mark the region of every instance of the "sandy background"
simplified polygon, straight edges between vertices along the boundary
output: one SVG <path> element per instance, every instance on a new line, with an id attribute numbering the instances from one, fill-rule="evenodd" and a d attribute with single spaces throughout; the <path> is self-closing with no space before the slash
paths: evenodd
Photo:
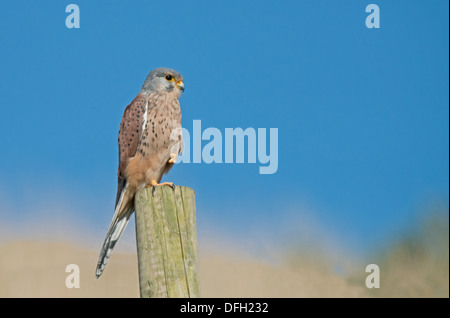
<path id="1" fill-rule="evenodd" d="M 202 297 L 449 297 L 449 272 L 448 217 L 431 218 L 384 248 L 374 252 L 370 257 L 380 266 L 381 278 L 381 287 L 377 289 L 367 289 L 364 284 L 366 275 L 364 271 L 368 257 L 351 258 L 346 267 L 336 269 L 335 264 L 328 256 L 337 254 L 324 250 L 317 253 L 294 247 L 272 247 L 275 257 L 260 257 L 247 253 L 245 249 L 213 243 L 206 247 L 202 245 L 199 249 L 199 262 Z M 77 244 L 63 240 L 28 238 L 24 239 L 14 238 L 5 240 L 0 245 L 0 297 L 139 297 L 137 265 L 137 258 L 134 252 L 123 253 L 123 249 L 132 250 L 132 246 L 120 249 L 113 254 L 103 275 L 99 280 L 95 280 L 94 273 L 98 252 L 84 243 Z M 66 289 L 65 281 L 68 274 L 65 270 L 67 265 L 72 263 L 80 265 L 80 289 Z"/>
<path id="2" fill-rule="evenodd" d="M 5 297 L 139 297 L 138 277 L 136 255 L 120 253 L 114 254 L 103 276 L 97 281 L 94 277 L 94 269 L 97 258 L 97 252 L 62 243 L 38 242 L 12 242 L 0 247 L 0 254 L 7 257 L 2 258 L 0 270 L 0 296 Z M 351 285 L 343 278 L 328 273 L 324 274 L 313 268 L 292 269 L 284 267 L 276 267 L 249 259 L 237 259 L 214 256 L 205 256 L 200 259 L 200 272 L 202 296 L 207 297 L 267 297 L 346 296 L 353 297 L 362 295 L 363 291 L 361 287 Z M 77 263 L 80 268 L 80 289 L 68 289 L 65 285 L 65 280 L 68 274 L 65 270 L 66 264 Z"/>

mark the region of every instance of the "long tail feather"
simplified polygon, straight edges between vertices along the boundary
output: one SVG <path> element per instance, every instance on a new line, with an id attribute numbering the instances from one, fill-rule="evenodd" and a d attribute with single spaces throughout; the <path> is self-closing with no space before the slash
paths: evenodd
<path id="1" fill-rule="evenodd" d="M 129 221 L 130 217 L 134 211 L 134 206 L 129 204 L 127 202 L 123 202 L 128 186 L 125 186 L 122 191 L 120 198 L 116 206 L 114 215 L 112 221 L 101 250 L 99 256 L 96 271 L 96 277 L 97 279 L 101 276 L 108 261 L 112 250 L 117 242 L 121 236 Z"/>

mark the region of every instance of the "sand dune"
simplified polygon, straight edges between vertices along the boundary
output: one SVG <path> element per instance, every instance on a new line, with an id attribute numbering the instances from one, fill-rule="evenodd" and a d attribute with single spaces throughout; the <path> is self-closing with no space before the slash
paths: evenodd
<path id="1" fill-rule="evenodd" d="M 368 290 L 364 284 L 364 275 L 339 275 L 330 270 L 325 265 L 312 262 L 304 262 L 300 265 L 294 264 L 275 265 L 247 257 L 238 257 L 211 255 L 200 256 L 200 276 L 202 296 L 208 297 L 375 297 L 379 296 L 386 297 L 448 297 L 448 257 L 441 263 L 432 262 L 429 258 L 423 263 L 419 261 L 405 268 L 405 256 L 395 252 L 396 256 L 383 264 L 382 288 L 378 290 Z M 114 253 L 103 276 L 98 281 L 93 277 L 98 252 L 67 243 L 50 242 L 12 241 L 0 246 L 0 297 L 139 297 L 137 259 L 135 254 Z M 80 288 L 67 288 L 65 282 L 68 275 L 65 271 L 67 264 L 77 264 L 80 269 Z"/>
<path id="2" fill-rule="evenodd" d="M 94 270 L 97 258 L 97 252 L 65 243 L 19 241 L 15 241 L 0 246 L 0 253 L 2 257 L 0 263 L 0 297 L 139 297 L 139 293 L 136 254 L 115 253 L 103 276 L 98 281 L 94 277 Z M 324 274 L 313 268 L 292 269 L 279 267 L 249 259 L 237 259 L 213 256 L 207 256 L 200 259 L 200 272 L 202 297 L 356 297 L 362 295 L 362 287 L 351 286 L 345 279 L 328 273 Z M 80 288 L 68 289 L 65 284 L 66 277 L 70 274 L 65 272 L 66 266 L 73 263 L 78 265 L 80 269 Z"/>
<path id="3" fill-rule="evenodd" d="M 448 214 L 432 217 L 420 223 L 418 227 L 409 231 L 394 240 L 389 241 L 389 245 L 371 253 L 369 257 L 352 259 L 343 253 L 338 252 L 338 258 L 341 263 L 344 259 L 349 266 L 340 270 L 335 268 L 335 263 L 329 258 L 338 251 L 327 249 L 311 249 L 309 252 L 293 246 L 283 254 L 281 247 L 273 247 L 265 253 L 266 258 L 255 256 L 243 247 L 237 248 L 227 239 L 215 241 L 203 237 L 202 243 L 209 242 L 212 246 L 199 245 L 199 261 L 201 292 L 203 297 L 421 297 L 449 297 L 449 239 Z M 0 297 L 139 297 L 137 258 L 132 233 L 128 233 L 129 239 L 126 234 L 120 247 L 114 252 L 102 277 L 96 281 L 94 273 L 99 251 L 90 247 L 88 235 L 77 236 L 87 239 L 87 242 L 70 243 L 63 239 L 35 239 L 31 237 L 16 236 L 2 239 L 0 246 Z M 368 289 L 365 285 L 366 274 L 364 270 L 369 261 L 379 265 L 381 276 L 381 287 L 377 289 Z M 66 288 L 66 266 L 70 264 L 78 264 L 80 271 L 80 288 Z M 278 259 L 274 260 L 276 254 Z"/>
<path id="4" fill-rule="evenodd" d="M 136 257 L 129 255 L 117 253 L 114 257 L 114 262 L 111 262 L 107 279 L 94 280 L 94 270 L 97 260 L 97 252 L 84 249 L 64 243 L 16 241 L 0 246 L 0 251 L 2 258 L 0 262 L 0 297 L 139 297 Z M 77 264 L 80 269 L 80 289 L 68 289 L 65 284 L 66 278 L 69 274 L 65 271 L 67 264 Z"/>

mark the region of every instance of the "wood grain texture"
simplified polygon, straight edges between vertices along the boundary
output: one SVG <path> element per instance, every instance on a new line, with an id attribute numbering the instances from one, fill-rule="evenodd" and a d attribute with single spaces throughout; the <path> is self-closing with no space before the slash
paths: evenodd
<path id="1" fill-rule="evenodd" d="M 176 186 L 174 190 L 168 186 L 161 186 L 154 189 L 148 188 L 139 191 L 135 198 L 136 222 L 136 232 L 138 256 L 140 295 L 144 298 L 153 298 L 200 297 L 197 244 L 195 205 L 195 193 L 191 188 Z"/>

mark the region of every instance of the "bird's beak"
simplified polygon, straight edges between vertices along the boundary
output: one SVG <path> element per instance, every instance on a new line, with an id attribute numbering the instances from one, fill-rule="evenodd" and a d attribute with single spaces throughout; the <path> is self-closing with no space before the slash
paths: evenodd
<path id="1" fill-rule="evenodd" d="M 181 80 L 176 83 L 176 84 L 179 89 L 184 92 L 184 84 Z"/>

